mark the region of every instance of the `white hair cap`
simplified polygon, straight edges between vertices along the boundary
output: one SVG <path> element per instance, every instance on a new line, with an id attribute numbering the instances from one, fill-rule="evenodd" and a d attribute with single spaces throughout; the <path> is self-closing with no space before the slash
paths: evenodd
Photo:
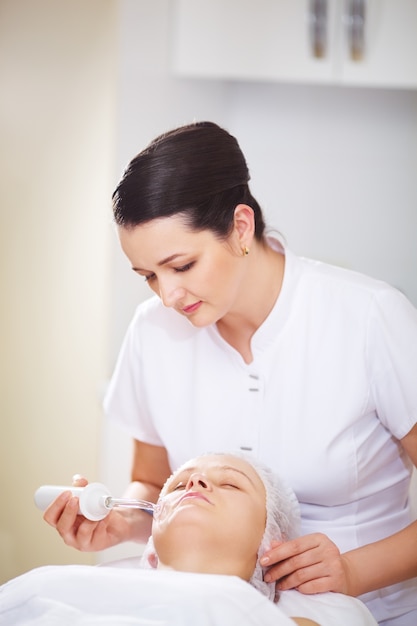
<path id="1" fill-rule="evenodd" d="M 258 552 L 258 556 L 254 572 L 249 582 L 272 601 L 277 601 L 275 582 L 268 583 L 263 580 L 266 569 L 260 565 L 260 558 L 271 546 L 272 541 L 287 541 L 299 535 L 300 529 L 300 511 L 298 501 L 293 490 L 269 468 L 253 458 L 246 455 L 235 455 L 241 457 L 251 464 L 263 482 L 266 493 L 266 520 L 265 531 Z"/>

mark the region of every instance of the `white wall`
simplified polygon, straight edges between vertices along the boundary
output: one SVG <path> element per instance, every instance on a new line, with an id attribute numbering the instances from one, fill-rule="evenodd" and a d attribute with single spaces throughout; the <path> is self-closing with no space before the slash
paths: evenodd
<path id="1" fill-rule="evenodd" d="M 2 477 L 0 515 L 0 582 L 41 564 L 92 562 L 93 556 L 66 547 L 53 529 L 46 525 L 32 500 L 35 489 L 43 483 L 68 484 L 76 471 L 98 479 L 98 444 L 101 421 L 100 389 L 108 374 L 108 245 L 110 230 L 110 193 L 113 170 L 115 37 L 116 5 L 112 0 L 2 0 L 0 7 L 0 119 L 1 129 L 0 156 L 0 239 L 2 299 L 0 332 L 1 394 L 0 472 Z"/>
<path id="2" fill-rule="evenodd" d="M 327 87 L 315 86 L 237 83 L 231 95 L 230 123 L 248 157 L 255 195 L 264 207 L 269 221 L 286 236 L 288 243 L 297 253 L 358 270 L 387 281 L 401 289 L 417 306 L 417 248 L 415 241 L 417 230 L 417 91 Z"/>

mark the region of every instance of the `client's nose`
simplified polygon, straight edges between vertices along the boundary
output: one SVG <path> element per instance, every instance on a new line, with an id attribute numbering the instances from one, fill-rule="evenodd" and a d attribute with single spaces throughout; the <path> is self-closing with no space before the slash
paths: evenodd
<path id="1" fill-rule="evenodd" d="M 211 490 L 211 485 L 207 477 L 203 474 L 195 472 L 191 475 L 187 481 L 186 490 L 195 489 L 204 489 Z"/>

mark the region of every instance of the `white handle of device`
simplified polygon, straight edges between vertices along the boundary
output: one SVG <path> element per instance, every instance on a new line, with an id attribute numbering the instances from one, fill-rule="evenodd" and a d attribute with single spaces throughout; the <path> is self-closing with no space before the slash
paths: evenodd
<path id="1" fill-rule="evenodd" d="M 105 518 L 109 513 L 111 509 L 105 506 L 105 499 L 111 495 L 107 487 L 100 483 L 91 483 L 83 487 L 62 486 L 54 485 L 45 485 L 38 488 L 34 495 L 35 504 L 41 511 L 45 510 L 63 491 L 71 491 L 73 495 L 79 498 L 79 513 L 91 521 L 99 521 Z"/>

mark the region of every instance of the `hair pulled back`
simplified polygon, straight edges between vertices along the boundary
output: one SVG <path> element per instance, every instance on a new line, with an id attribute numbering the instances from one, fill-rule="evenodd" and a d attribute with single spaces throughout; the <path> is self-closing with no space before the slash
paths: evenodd
<path id="1" fill-rule="evenodd" d="M 265 228 L 262 212 L 257 202 L 251 195 L 248 184 L 250 177 L 245 159 L 236 139 L 213 122 L 196 122 L 165 133 L 156 138 L 130 162 L 112 197 L 115 222 L 121 227 L 132 228 L 154 219 L 181 214 L 189 228 L 196 231 L 208 229 L 220 238 L 226 238 L 232 231 L 235 207 L 241 203 L 249 205 L 255 213 L 255 238 L 262 239 Z"/>

